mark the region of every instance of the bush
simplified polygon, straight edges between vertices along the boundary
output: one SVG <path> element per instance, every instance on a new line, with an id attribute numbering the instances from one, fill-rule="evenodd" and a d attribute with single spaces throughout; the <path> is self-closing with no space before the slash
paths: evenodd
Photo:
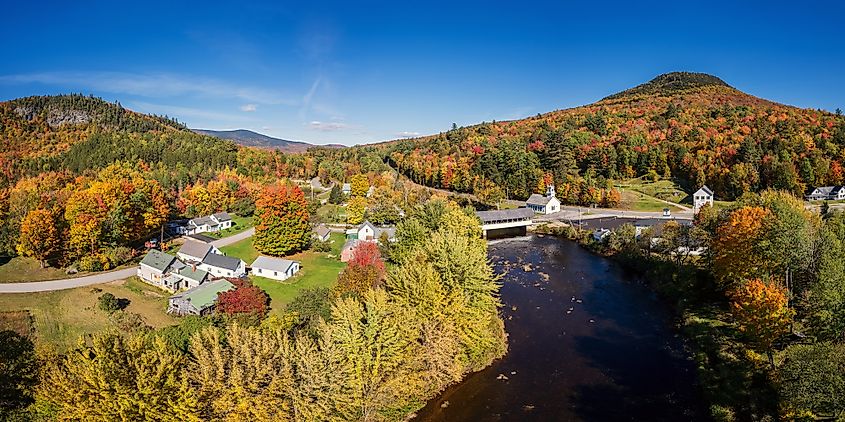
<path id="1" fill-rule="evenodd" d="M 98 297 L 98 307 L 105 312 L 112 313 L 120 309 L 120 304 L 118 298 L 111 293 L 107 292 Z"/>
<path id="2" fill-rule="evenodd" d="M 785 360 L 779 371 L 779 388 L 784 410 L 787 414 L 796 415 L 811 414 L 817 417 L 841 415 L 845 414 L 845 345 L 822 343 L 813 345 L 798 345 L 789 347 L 785 354 Z"/>
<path id="3" fill-rule="evenodd" d="M 110 319 L 120 330 L 127 332 L 142 332 L 150 330 L 152 328 L 147 325 L 142 317 L 139 314 L 123 311 L 113 312 Z"/>
<path id="4" fill-rule="evenodd" d="M 90 255 L 83 256 L 79 261 L 78 266 L 79 271 L 93 272 L 102 271 L 109 268 L 108 262 L 103 255 L 99 254 L 94 254 Z"/>
<path id="5" fill-rule="evenodd" d="M 311 250 L 317 252 L 330 252 L 331 250 L 331 241 L 327 241 L 317 240 L 316 239 L 312 241 L 311 246 Z"/>
<path id="6" fill-rule="evenodd" d="M 129 261 L 133 258 L 133 252 L 131 248 L 121 246 L 110 248 L 105 250 L 102 255 L 107 262 L 110 268 L 113 268 L 123 264 Z"/>

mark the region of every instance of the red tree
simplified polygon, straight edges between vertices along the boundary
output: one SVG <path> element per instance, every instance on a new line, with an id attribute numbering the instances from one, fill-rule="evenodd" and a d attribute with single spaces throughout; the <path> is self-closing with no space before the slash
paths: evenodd
<path id="1" fill-rule="evenodd" d="M 337 284 L 333 292 L 338 296 L 350 294 L 361 298 L 366 291 L 379 287 L 383 284 L 385 276 L 385 266 L 381 256 L 380 251 L 376 242 L 360 242 L 356 247 L 353 253 L 353 257 L 349 262 L 347 268 L 339 275 Z"/>
<path id="2" fill-rule="evenodd" d="M 263 317 L 267 312 L 269 305 L 269 296 L 260 288 L 253 285 L 248 281 L 240 279 L 226 279 L 234 284 L 237 288 L 224 292 L 218 293 L 217 311 L 231 316 L 238 314 L 251 314 Z"/>

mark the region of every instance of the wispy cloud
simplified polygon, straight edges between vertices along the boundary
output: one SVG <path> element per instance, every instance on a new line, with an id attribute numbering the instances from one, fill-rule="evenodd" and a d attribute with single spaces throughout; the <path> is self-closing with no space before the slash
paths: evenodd
<path id="1" fill-rule="evenodd" d="M 244 123 L 255 122 L 256 119 L 238 114 L 229 114 L 187 107 L 151 103 L 145 102 L 133 101 L 128 104 L 129 108 L 140 112 L 152 114 L 167 115 L 182 120 L 186 118 L 194 118 L 206 120 L 209 123 L 214 123 L 219 126 L 223 126 L 228 123 Z"/>
<path id="2" fill-rule="evenodd" d="M 117 72 L 85 71 L 81 72 L 48 72 L 6 75 L 0 76 L 0 83 L 38 83 L 48 85 L 56 85 L 68 88 L 79 88 L 111 93 L 128 94 L 154 98 L 194 95 L 206 97 L 238 99 L 252 103 L 278 105 L 296 105 L 300 102 L 278 91 L 261 87 L 242 86 L 215 79 L 163 73 L 153 73 L 149 74 Z"/>
<path id="3" fill-rule="evenodd" d="M 241 106 L 240 105 L 240 110 L 246 112 L 255 112 L 257 109 L 257 105 L 255 104 L 245 104 Z"/>
<path id="4" fill-rule="evenodd" d="M 403 131 L 396 134 L 396 137 L 401 138 L 411 138 L 420 136 L 420 132 L 410 131 Z"/>
<path id="5" fill-rule="evenodd" d="M 311 129 L 326 132 L 331 132 L 344 130 L 352 128 L 350 125 L 340 122 L 331 122 L 311 121 L 308 125 Z"/>

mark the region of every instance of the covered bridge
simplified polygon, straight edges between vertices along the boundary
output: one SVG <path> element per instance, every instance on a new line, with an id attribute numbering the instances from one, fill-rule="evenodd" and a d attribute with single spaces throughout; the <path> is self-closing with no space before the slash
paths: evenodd
<path id="1" fill-rule="evenodd" d="M 527 227 L 532 224 L 532 219 L 534 215 L 534 210 L 527 208 L 484 211 L 477 211 L 476 214 L 481 221 L 482 225 L 482 230 L 484 238 L 501 237 L 512 235 L 519 235 L 523 236 L 527 234 Z"/>

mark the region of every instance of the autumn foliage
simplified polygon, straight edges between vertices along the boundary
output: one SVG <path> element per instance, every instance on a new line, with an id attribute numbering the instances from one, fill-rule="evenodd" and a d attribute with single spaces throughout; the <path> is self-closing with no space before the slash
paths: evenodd
<path id="1" fill-rule="evenodd" d="M 270 255 L 283 256 L 305 248 L 310 238 L 310 231 L 308 206 L 303 193 L 298 187 L 281 184 L 266 186 L 256 200 L 254 245 L 257 250 Z"/>
<path id="2" fill-rule="evenodd" d="M 723 224 L 717 228 L 716 236 L 713 240 L 714 256 L 714 271 L 722 286 L 728 286 L 739 280 L 753 278 L 762 266 L 762 259 L 755 249 L 763 228 L 765 219 L 769 216 L 769 211 L 761 207 L 747 206 L 734 211 Z"/>
<path id="3" fill-rule="evenodd" d="M 358 243 L 353 253 L 353 256 L 344 270 L 339 276 L 334 292 L 338 296 L 350 294 L 357 297 L 362 298 L 367 291 L 379 287 L 384 284 L 385 274 L 385 265 L 382 259 L 378 244 L 376 242 L 364 241 Z"/>
<path id="4" fill-rule="evenodd" d="M 268 309 L 270 300 L 267 294 L 259 287 L 254 285 L 248 281 L 241 279 L 228 279 L 235 285 L 235 289 L 219 293 L 216 310 L 221 313 L 231 316 L 239 314 L 250 314 L 263 317 L 266 313 Z"/>
<path id="5" fill-rule="evenodd" d="M 776 285 L 772 282 L 766 282 L 759 279 L 752 279 L 735 289 L 731 295 L 731 310 L 741 332 L 748 336 L 757 349 L 771 355 L 773 343 L 789 331 L 789 325 L 794 312 L 787 307 L 788 301 L 786 290 Z"/>
<path id="6" fill-rule="evenodd" d="M 42 268 L 45 266 L 47 259 L 57 252 L 59 245 L 59 233 L 56 227 L 55 219 L 53 215 L 50 211 L 42 209 L 37 209 L 28 213 L 21 224 L 19 241 L 17 247 L 17 251 L 19 254 L 37 259 L 41 264 Z"/>

